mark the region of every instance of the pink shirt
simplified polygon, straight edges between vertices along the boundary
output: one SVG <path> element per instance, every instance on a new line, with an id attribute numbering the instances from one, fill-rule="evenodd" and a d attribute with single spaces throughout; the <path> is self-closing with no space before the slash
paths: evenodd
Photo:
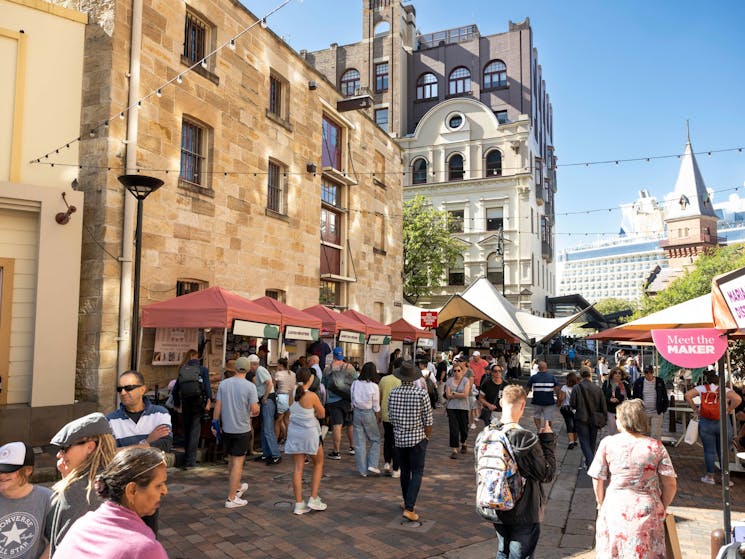
<path id="1" fill-rule="evenodd" d="M 152 531 L 134 511 L 110 501 L 105 501 L 97 510 L 87 513 L 75 522 L 66 535 L 54 554 L 54 559 L 77 559 L 85 557 L 87 559 L 168 559 L 165 549 L 156 539 Z"/>

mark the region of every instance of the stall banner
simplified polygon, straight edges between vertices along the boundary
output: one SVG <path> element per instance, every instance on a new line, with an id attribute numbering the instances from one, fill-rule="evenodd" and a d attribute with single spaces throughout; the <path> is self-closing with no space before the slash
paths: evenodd
<path id="1" fill-rule="evenodd" d="M 697 328 L 695 329 L 663 329 L 651 331 L 652 337 L 657 349 L 666 360 L 678 366 L 691 369 L 705 367 L 716 362 L 724 353 L 727 348 L 727 338 L 724 332 L 711 328 Z"/>
<path id="2" fill-rule="evenodd" d="M 391 337 L 387 335 L 370 335 L 368 338 L 368 344 L 373 345 L 389 345 L 391 341 Z"/>
<path id="3" fill-rule="evenodd" d="M 294 326 L 286 326 L 284 336 L 285 339 L 292 340 L 315 341 L 319 336 L 319 329 Z"/>
<path id="4" fill-rule="evenodd" d="M 365 340 L 364 334 L 357 332 L 345 330 L 340 330 L 338 334 L 337 342 L 346 342 L 358 344 L 364 344 Z"/>
<path id="5" fill-rule="evenodd" d="M 734 329 L 735 325 L 739 329 L 745 328 L 745 267 L 715 278 L 712 283 L 712 310 L 714 326 L 724 329 Z"/>
<path id="6" fill-rule="evenodd" d="M 433 339 L 431 338 L 419 338 L 417 341 L 417 345 L 418 347 L 427 348 L 431 348 L 434 346 Z"/>
<path id="7" fill-rule="evenodd" d="M 261 323 L 242 320 L 240 319 L 234 319 L 232 330 L 233 334 L 238 335 L 269 339 L 278 339 L 280 329 L 278 325 Z"/>
<path id="8" fill-rule="evenodd" d="M 180 365 L 184 355 L 189 350 L 198 348 L 198 328 L 156 328 L 152 365 L 157 366 L 163 366 Z"/>

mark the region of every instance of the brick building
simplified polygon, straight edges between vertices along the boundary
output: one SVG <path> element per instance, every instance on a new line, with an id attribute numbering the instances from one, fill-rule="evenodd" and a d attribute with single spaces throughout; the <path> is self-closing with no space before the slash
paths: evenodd
<path id="1" fill-rule="evenodd" d="M 419 194 L 427 196 L 435 207 L 452 212 L 464 225 L 455 234 L 464 241 L 463 259 L 458 261 L 433 297 L 417 304 L 439 306 L 451 295 L 483 274 L 502 288 L 509 301 L 523 309 L 547 316 L 547 298 L 555 293 L 554 244 L 554 195 L 557 189 L 553 135 L 553 113 L 529 22 L 510 23 L 506 32 L 483 36 L 475 24 L 422 35 L 416 28 L 416 9 L 397 0 L 362 0 L 362 38 L 361 42 L 300 54 L 329 78 L 345 96 L 371 98 L 371 115 L 381 127 L 398 139 L 403 148 L 406 171 L 404 200 Z M 467 344 L 479 331 L 478 325 L 464 331 Z"/>
<path id="2" fill-rule="evenodd" d="M 227 0 L 192 0 L 188 4 L 171 0 L 99 1 L 90 4 L 85 56 L 79 183 L 85 194 L 85 227 L 81 284 L 77 384 L 78 398 L 98 401 L 102 408 L 113 407 L 116 374 L 129 366 L 133 200 L 116 178 L 125 171 L 162 178 L 166 184 L 144 202 L 141 306 L 215 284 L 249 298 L 271 295 L 301 309 L 320 302 L 358 310 L 386 323 L 400 316 L 402 250 L 400 221 L 395 221 L 402 198 L 400 147 L 363 112 L 337 109 L 338 91 L 240 3 Z M 141 367 L 149 384 L 163 384 L 176 375 L 174 367 Z M 153 333 L 145 331 L 141 364 L 151 362 Z M 373 180 L 374 170 L 382 167 L 400 172 L 384 180 Z"/>

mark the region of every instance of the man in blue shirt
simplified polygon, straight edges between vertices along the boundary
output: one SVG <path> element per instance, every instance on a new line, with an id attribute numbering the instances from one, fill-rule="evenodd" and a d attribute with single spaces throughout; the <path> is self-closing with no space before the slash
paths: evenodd
<path id="1" fill-rule="evenodd" d="M 534 422 L 536 426 L 536 429 L 540 429 L 547 422 L 550 426 L 553 416 L 553 409 L 555 406 L 555 397 L 560 389 L 558 383 L 553 375 L 547 371 L 547 365 L 545 361 L 538 362 L 538 372 L 530 377 L 526 386 L 526 391 L 533 391 L 532 401 Z"/>

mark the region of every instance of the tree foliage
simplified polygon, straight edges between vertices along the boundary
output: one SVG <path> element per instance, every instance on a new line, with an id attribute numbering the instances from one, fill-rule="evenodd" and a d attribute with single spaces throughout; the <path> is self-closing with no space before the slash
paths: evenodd
<path id="1" fill-rule="evenodd" d="M 414 305 L 420 297 L 430 295 L 435 287 L 441 285 L 448 268 L 453 264 L 462 251 L 462 243 L 452 236 L 454 220 L 448 212 L 434 209 L 426 197 L 419 195 L 403 204 L 403 254 L 404 260 L 403 275 L 404 297 Z"/>
<path id="2" fill-rule="evenodd" d="M 637 303 L 635 302 L 617 298 L 607 298 L 601 300 L 596 303 L 594 308 L 602 315 L 607 315 L 618 312 L 625 311 L 635 311 L 637 307 Z"/>
<path id="3" fill-rule="evenodd" d="M 669 284 L 664 290 L 653 296 L 644 296 L 638 309 L 633 318 L 635 319 L 706 294 L 711 291 L 712 279 L 716 276 L 745 266 L 745 245 L 740 244 L 731 246 L 718 247 L 699 257 L 692 268 L 686 273 Z"/>

